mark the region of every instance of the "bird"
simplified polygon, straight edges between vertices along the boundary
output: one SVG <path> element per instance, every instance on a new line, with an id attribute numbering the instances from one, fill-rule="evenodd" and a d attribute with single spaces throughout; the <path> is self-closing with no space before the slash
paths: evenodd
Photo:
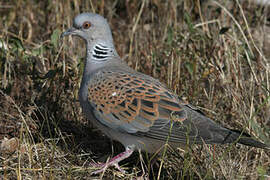
<path id="1" fill-rule="evenodd" d="M 61 38 L 71 35 L 79 37 L 83 39 L 86 45 L 86 55 L 84 63 L 84 69 L 79 92 L 79 100 L 83 113 L 89 121 L 106 135 L 112 139 L 118 141 L 125 147 L 125 151 L 107 161 L 106 163 L 96 164 L 99 169 L 93 172 L 94 175 L 105 171 L 107 167 L 114 166 L 120 171 L 124 173 L 126 172 L 119 166 L 119 162 L 129 157 L 134 151 L 141 150 L 150 153 L 155 153 L 163 148 L 165 143 L 167 143 L 174 148 L 195 144 L 218 144 L 237 143 L 249 146 L 265 149 L 269 149 L 269 146 L 252 138 L 251 136 L 241 131 L 233 130 L 223 127 L 206 116 L 199 110 L 195 107 L 182 100 L 178 95 L 174 93 L 165 85 L 158 80 L 148 75 L 136 71 L 127 65 L 119 56 L 115 48 L 112 33 L 109 25 L 106 19 L 102 15 L 86 12 L 76 16 L 73 21 L 73 26 L 61 34 Z"/>

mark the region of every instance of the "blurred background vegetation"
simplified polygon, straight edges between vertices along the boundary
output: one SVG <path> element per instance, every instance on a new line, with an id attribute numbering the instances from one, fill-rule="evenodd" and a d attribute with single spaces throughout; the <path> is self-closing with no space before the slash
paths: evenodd
<path id="1" fill-rule="evenodd" d="M 107 158 L 124 150 L 120 143 L 111 141 L 96 129 L 83 117 L 78 101 L 78 92 L 82 71 L 85 52 L 84 43 L 78 38 L 59 39 L 60 33 L 72 25 L 72 19 L 81 12 L 95 12 L 104 16 L 110 23 L 118 53 L 129 65 L 137 70 L 159 79 L 180 96 L 199 108 L 207 115 L 225 127 L 242 130 L 269 144 L 270 114 L 270 82 L 269 77 L 270 69 L 270 18 L 269 7 L 261 4 L 256 4 L 250 0 L 241 1 L 221 0 L 214 1 L 206 0 L 143 0 L 139 1 L 123 0 L 75 0 L 71 1 L 59 0 L 42 1 L 26 0 L 11 1 L 1 0 L 0 6 L 0 179 L 91 179 L 91 162 L 96 161 L 104 162 Z M 168 153 L 152 165 L 147 154 L 142 158 L 136 154 L 121 163 L 128 170 L 129 174 L 122 174 L 113 168 L 109 168 L 104 174 L 94 178 L 113 179 L 191 179 L 265 179 L 270 177 L 270 155 L 269 151 L 238 145 L 197 145 L 185 151 L 179 150 Z"/>

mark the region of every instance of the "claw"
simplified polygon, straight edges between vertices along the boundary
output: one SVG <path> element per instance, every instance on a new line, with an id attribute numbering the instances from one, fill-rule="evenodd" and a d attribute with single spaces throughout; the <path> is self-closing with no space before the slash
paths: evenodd
<path id="1" fill-rule="evenodd" d="M 91 163 L 91 167 L 92 166 L 96 168 L 100 168 L 101 169 L 92 172 L 91 174 L 98 174 L 102 172 L 106 171 L 107 168 L 111 166 L 115 166 L 118 170 L 124 174 L 127 172 L 121 168 L 118 163 L 123 160 L 127 158 L 134 152 L 135 146 L 133 145 L 131 146 L 127 146 L 125 151 L 110 159 L 108 162 L 104 163 Z"/>

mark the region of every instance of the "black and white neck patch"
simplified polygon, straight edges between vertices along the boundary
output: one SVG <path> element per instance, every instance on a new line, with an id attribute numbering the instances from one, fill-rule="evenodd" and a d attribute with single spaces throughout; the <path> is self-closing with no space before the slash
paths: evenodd
<path id="1" fill-rule="evenodd" d="M 112 52 L 112 50 L 108 47 L 102 44 L 96 44 L 93 49 L 92 53 L 92 57 L 96 60 L 101 61 L 105 61 L 107 57 L 108 58 Z"/>

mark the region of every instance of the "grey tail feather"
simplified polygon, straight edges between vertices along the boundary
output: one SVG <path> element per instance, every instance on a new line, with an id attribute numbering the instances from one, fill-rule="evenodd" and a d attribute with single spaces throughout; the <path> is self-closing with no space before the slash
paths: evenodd
<path id="1" fill-rule="evenodd" d="M 254 139 L 248 134 L 240 131 L 234 130 L 229 129 L 230 132 L 224 140 L 224 143 L 230 143 L 234 142 L 242 144 L 248 146 L 259 148 L 266 149 L 270 149 L 270 146 L 258 141 Z"/>
<path id="2" fill-rule="evenodd" d="M 238 142 L 238 143 L 248 146 L 249 146 L 265 149 L 270 149 L 270 146 L 268 146 L 265 144 L 253 139 L 250 137 L 240 137 L 239 141 Z"/>

